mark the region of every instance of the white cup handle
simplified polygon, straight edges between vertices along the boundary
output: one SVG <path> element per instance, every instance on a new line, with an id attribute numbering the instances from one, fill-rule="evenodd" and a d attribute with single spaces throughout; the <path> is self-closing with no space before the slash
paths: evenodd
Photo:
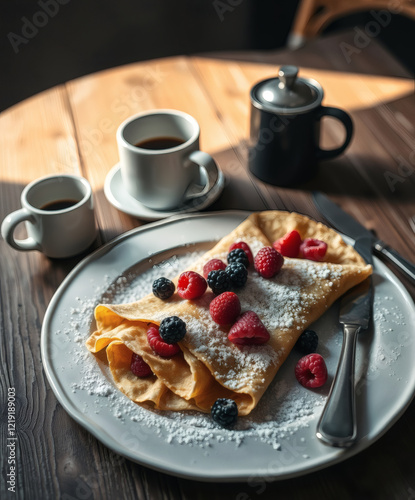
<path id="1" fill-rule="evenodd" d="M 185 194 L 184 199 L 186 200 L 200 197 L 208 193 L 216 183 L 219 177 L 218 168 L 213 158 L 207 153 L 200 151 L 193 151 L 188 158 L 191 162 L 199 166 L 199 180 L 188 188 Z"/>
<path id="2" fill-rule="evenodd" d="M 34 223 L 34 218 L 32 214 L 24 208 L 22 208 L 8 215 L 4 220 L 1 227 L 1 234 L 5 241 L 12 247 L 17 250 L 24 251 L 37 250 L 41 250 L 41 246 L 33 238 L 29 237 L 23 240 L 18 240 L 14 238 L 14 233 L 16 226 L 22 222 L 27 221 Z"/>

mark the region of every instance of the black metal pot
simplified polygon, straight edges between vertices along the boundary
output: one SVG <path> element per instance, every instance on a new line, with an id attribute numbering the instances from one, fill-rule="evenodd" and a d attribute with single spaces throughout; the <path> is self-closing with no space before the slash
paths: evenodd
<path id="1" fill-rule="evenodd" d="M 250 144 L 248 161 L 251 172 L 260 179 L 271 184 L 281 186 L 290 186 L 307 181 L 315 175 L 318 161 L 338 156 L 346 149 L 351 140 L 353 132 L 353 124 L 349 115 L 341 109 L 321 106 L 324 93 L 322 87 L 317 81 L 298 77 L 298 68 L 294 66 L 282 66 L 277 77 L 258 82 L 250 91 L 251 105 Z M 324 150 L 319 147 L 320 133 L 320 121 L 323 116 L 330 116 L 342 121 L 346 131 L 345 141 L 340 147 L 330 150 Z"/>

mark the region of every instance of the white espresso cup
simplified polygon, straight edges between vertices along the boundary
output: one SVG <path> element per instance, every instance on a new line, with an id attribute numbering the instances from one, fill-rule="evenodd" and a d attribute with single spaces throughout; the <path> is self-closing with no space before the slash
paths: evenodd
<path id="1" fill-rule="evenodd" d="M 127 193 L 147 207 L 156 210 L 174 209 L 199 198 L 207 194 L 218 180 L 218 169 L 212 157 L 208 154 L 199 150 L 200 127 L 193 117 L 183 112 L 174 110 L 155 110 L 130 117 L 120 125 L 117 131 L 117 139 L 120 161 L 122 182 Z"/>
<path id="2" fill-rule="evenodd" d="M 37 250 L 52 258 L 66 258 L 79 254 L 88 248 L 94 241 L 97 235 L 97 229 L 95 221 L 92 190 L 87 180 L 80 176 L 59 174 L 41 178 L 32 182 L 25 187 L 21 196 L 21 202 L 22 208 L 8 215 L 4 220 L 1 227 L 1 233 L 6 242 L 16 250 L 24 251 Z M 14 237 L 15 227 L 25 221 L 28 238 L 21 240 Z"/>

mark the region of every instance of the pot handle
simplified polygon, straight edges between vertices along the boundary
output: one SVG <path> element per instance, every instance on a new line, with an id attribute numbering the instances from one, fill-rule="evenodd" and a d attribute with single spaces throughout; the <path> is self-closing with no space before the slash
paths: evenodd
<path id="1" fill-rule="evenodd" d="M 318 159 L 328 159 L 333 158 L 339 155 L 346 149 L 350 142 L 352 138 L 354 126 L 352 120 L 349 114 L 342 110 L 334 107 L 326 107 L 322 106 L 318 112 L 317 117 L 318 120 L 325 116 L 329 116 L 338 119 L 344 125 L 346 132 L 346 137 L 344 143 L 339 147 L 329 150 L 325 150 L 318 147 L 317 153 Z"/>

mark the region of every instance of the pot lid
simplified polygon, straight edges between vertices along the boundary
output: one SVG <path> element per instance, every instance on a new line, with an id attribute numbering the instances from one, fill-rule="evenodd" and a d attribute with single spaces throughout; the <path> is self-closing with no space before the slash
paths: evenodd
<path id="1" fill-rule="evenodd" d="M 266 109 L 277 112 L 303 112 L 316 106 L 322 101 L 323 93 L 321 86 L 313 80 L 298 77 L 298 67 L 290 65 L 280 67 L 277 78 L 271 78 L 257 84 L 252 90 L 251 95 L 254 100 Z"/>

